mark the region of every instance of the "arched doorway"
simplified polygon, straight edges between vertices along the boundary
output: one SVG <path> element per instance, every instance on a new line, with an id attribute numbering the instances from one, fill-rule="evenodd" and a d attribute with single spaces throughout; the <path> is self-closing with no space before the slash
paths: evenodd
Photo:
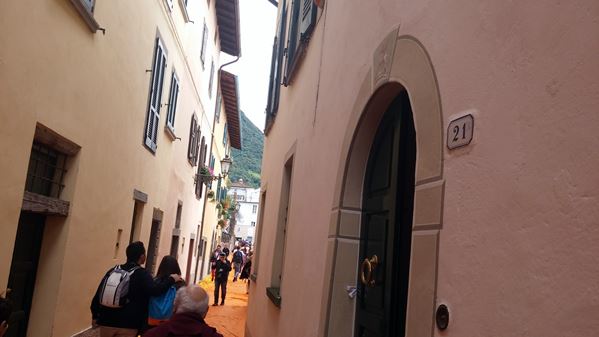
<path id="1" fill-rule="evenodd" d="M 366 337 L 366 336 L 387 337 L 404 335 L 407 303 L 410 259 L 416 154 L 416 137 L 408 93 L 404 89 L 390 104 L 379 125 L 370 152 L 364 182 L 362 205 L 362 223 L 360 237 L 360 265 L 358 271 L 358 293 L 356 305 L 355 328 L 355 336 Z"/>
<path id="2" fill-rule="evenodd" d="M 389 33 L 373 52 L 373 60 L 356 95 L 341 149 L 342 157 L 338 169 L 335 196 L 331 209 L 326 265 L 319 337 L 395 336 L 416 337 L 433 335 L 433 320 L 436 300 L 439 236 L 442 231 L 444 194 L 443 163 L 443 124 L 439 91 L 432 63 L 423 45 L 412 36 L 400 35 L 398 28 Z M 379 324 L 373 317 L 361 318 L 360 306 L 370 305 L 362 303 L 361 297 L 372 289 L 360 285 L 362 266 L 365 258 L 373 258 L 365 243 L 364 233 L 370 225 L 368 215 L 370 206 L 367 177 L 371 176 L 369 165 L 374 144 L 380 140 L 381 128 L 389 124 L 387 113 L 400 97 L 404 100 L 404 111 L 407 106 L 412 114 L 395 114 L 401 117 L 412 116 L 414 136 L 408 144 L 415 147 L 411 161 L 414 166 L 405 166 L 411 173 L 397 173 L 398 177 L 412 177 L 411 188 L 409 181 L 394 187 L 396 191 L 411 195 L 414 201 L 396 205 L 395 212 L 408 220 L 391 219 L 398 231 L 391 236 L 385 237 L 385 245 L 392 245 L 391 258 L 381 258 L 381 264 L 389 264 L 391 268 L 385 267 L 385 275 L 377 275 L 376 268 L 373 277 L 393 288 L 387 297 L 382 287 L 380 294 L 370 291 L 379 301 L 378 316 Z M 412 212 L 402 207 L 412 204 Z M 404 234 L 399 240 L 394 234 Z M 361 323 L 366 327 L 360 332 Z"/>

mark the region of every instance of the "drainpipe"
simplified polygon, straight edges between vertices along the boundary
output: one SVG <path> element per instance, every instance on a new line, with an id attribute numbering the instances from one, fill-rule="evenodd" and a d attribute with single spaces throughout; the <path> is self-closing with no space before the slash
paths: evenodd
<path id="1" fill-rule="evenodd" d="M 207 206 L 208 199 L 206 195 L 204 198 L 202 217 L 200 225 L 200 231 L 198 234 L 200 238 L 199 242 L 201 243 L 203 240 L 203 234 L 205 219 L 205 214 Z M 220 90 L 220 73 L 223 68 L 238 61 L 241 56 L 237 56 L 233 61 L 223 64 L 219 68 L 217 79 L 217 98 L 218 96 L 218 90 Z M 215 134 L 216 116 L 217 115 L 215 112 L 213 119 L 212 134 L 210 146 L 210 153 L 209 158 L 212 158 Z M 200 264 L 200 254 L 197 254 L 195 273 L 194 279 L 194 283 L 197 283 L 198 279 L 198 268 Z M 205 250 L 202 256 L 201 267 L 200 271 L 202 272 L 204 270 L 205 256 Z M 213 248 L 211 245 L 210 250 L 211 253 Z M 222 100 L 222 94 L 221 97 Z"/>

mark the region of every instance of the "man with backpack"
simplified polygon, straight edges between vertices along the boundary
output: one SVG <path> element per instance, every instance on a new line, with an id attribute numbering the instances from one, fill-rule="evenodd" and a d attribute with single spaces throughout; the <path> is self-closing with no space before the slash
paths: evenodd
<path id="1" fill-rule="evenodd" d="M 240 248 L 238 247 L 237 246 L 233 253 L 233 257 L 232 260 L 235 271 L 233 282 L 236 282 L 239 275 L 241 271 L 241 267 L 244 261 L 244 255 Z"/>
<path id="2" fill-rule="evenodd" d="M 90 307 L 92 314 L 92 326 L 100 326 L 100 337 L 134 337 L 146 327 L 148 315 L 149 296 L 158 296 L 164 293 L 176 282 L 182 280 L 179 275 L 174 274 L 160 282 L 154 282 L 150 273 L 141 266 L 146 260 L 146 251 L 143 243 L 138 241 L 130 244 L 126 250 L 127 262 L 112 268 L 106 273 L 99 285 Z"/>

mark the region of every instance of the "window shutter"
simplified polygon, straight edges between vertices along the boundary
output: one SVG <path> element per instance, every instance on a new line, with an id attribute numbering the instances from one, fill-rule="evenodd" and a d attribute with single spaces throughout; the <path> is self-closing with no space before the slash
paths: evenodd
<path id="1" fill-rule="evenodd" d="M 157 135 L 159 120 L 159 113 L 162 91 L 162 87 L 166 65 L 166 56 L 159 39 L 157 37 L 155 47 L 154 60 L 152 70 L 152 76 L 150 92 L 150 99 L 147 117 L 145 136 L 145 145 L 149 147 L 152 151 L 156 151 L 157 145 Z"/>
<path id="2" fill-rule="evenodd" d="M 199 165 L 201 166 L 205 166 L 206 147 L 205 144 L 205 137 L 202 137 L 201 139 L 200 148 Z"/>
<path id="3" fill-rule="evenodd" d="M 283 81 L 283 83 L 286 87 L 290 82 L 291 73 L 293 72 L 296 55 L 296 52 L 299 47 L 300 43 L 300 38 L 299 23 L 300 19 L 301 5 L 306 0 L 294 0 L 291 5 L 290 24 L 287 39 L 287 46 L 285 50 L 284 50 L 286 58 L 285 59 L 285 75 Z"/>
<path id="4" fill-rule="evenodd" d="M 197 130 L 196 132 L 197 124 L 195 113 L 192 117 L 190 127 L 190 134 L 188 148 L 188 159 L 193 166 L 195 166 L 194 155 L 194 150 L 196 142 Z"/>
<path id="5" fill-rule="evenodd" d="M 208 93 L 209 97 L 212 97 L 212 90 L 213 86 L 214 72 L 215 68 L 214 66 L 214 62 L 212 59 L 211 64 L 211 66 L 209 84 Z"/>
<path id="6" fill-rule="evenodd" d="M 300 40 L 305 41 L 309 40 L 310 35 L 315 25 L 317 16 L 317 7 L 313 0 L 302 0 L 302 6 L 300 14 Z"/>
<path id="7" fill-rule="evenodd" d="M 82 2 L 91 14 L 94 10 L 95 0 L 83 0 Z"/>
<path id="8" fill-rule="evenodd" d="M 204 65 L 205 60 L 206 48 L 208 33 L 208 28 L 205 22 L 204 23 L 203 30 L 203 34 L 201 48 L 201 52 L 200 56 L 202 65 Z"/>
<path id="9" fill-rule="evenodd" d="M 196 122 L 196 132 L 194 148 L 194 158 L 193 156 L 194 165 L 197 165 L 199 154 L 199 144 L 201 135 L 201 131 L 199 125 L 198 126 Z"/>
<path id="10" fill-rule="evenodd" d="M 222 97 L 219 91 L 217 93 L 217 97 L 215 111 L 215 115 L 216 123 L 218 123 L 219 122 L 221 109 Z"/>

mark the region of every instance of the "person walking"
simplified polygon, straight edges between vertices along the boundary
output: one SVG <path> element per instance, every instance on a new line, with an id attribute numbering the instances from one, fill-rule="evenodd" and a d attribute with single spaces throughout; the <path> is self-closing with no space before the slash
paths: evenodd
<path id="1" fill-rule="evenodd" d="M 183 286 L 185 286 L 185 282 L 182 280 L 177 282 L 172 286 L 163 294 L 159 296 L 151 296 L 149 303 L 149 309 L 148 326 L 153 327 L 157 326 L 169 319 L 172 315 L 176 291 Z M 172 256 L 164 256 L 158 268 L 157 274 L 154 280 L 154 284 L 162 284 L 173 274 L 181 275 L 180 267 L 176 258 Z"/>
<path id="2" fill-rule="evenodd" d="M 244 261 L 244 254 L 240 248 L 236 247 L 233 252 L 233 256 L 232 260 L 235 271 L 234 275 L 233 282 L 236 282 L 238 277 L 241 272 L 241 268 Z"/>
<path id="3" fill-rule="evenodd" d="M 222 253 L 224 253 L 226 257 L 227 259 L 230 252 L 229 248 L 225 246 L 222 250 Z"/>
<path id="4" fill-rule="evenodd" d="M 240 275 L 240 279 L 243 280 L 247 280 L 246 289 L 246 294 L 249 294 L 250 278 L 252 261 L 252 257 L 253 253 L 250 251 L 247 256 L 246 259 L 245 263 L 243 264 L 242 271 Z"/>
<path id="5" fill-rule="evenodd" d="M 226 296 L 226 290 L 228 278 L 229 273 L 231 269 L 231 264 L 226 258 L 224 253 L 219 254 L 219 259 L 216 263 L 215 289 L 214 292 L 214 301 L 213 306 L 217 306 L 219 297 L 219 287 L 221 294 L 221 300 L 220 305 L 224 305 Z"/>
<path id="6" fill-rule="evenodd" d="M 211 269 L 211 281 L 214 281 L 215 276 L 216 264 L 216 263 L 219 258 L 220 253 L 222 252 L 221 247 L 221 245 L 217 245 L 217 247 L 212 254 L 211 259 L 210 257 Z"/>
<path id="7" fill-rule="evenodd" d="M 99 327 L 100 337 L 136 337 L 140 331 L 146 327 L 148 316 L 148 306 L 150 296 L 158 296 L 162 294 L 177 282 L 183 280 L 178 274 L 172 274 L 160 282 L 154 282 L 150 273 L 141 266 L 146 260 L 146 251 L 143 243 L 138 241 L 130 244 L 126 249 L 127 260 L 125 264 L 119 265 L 107 271 L 99 285 L 90 305 L 92 316 L 92 327 Z"/>
<path id="8" fill-rule="evenodd" d="M 157 327 L 150 330 L 142 336 L 145 337 L 223 337 L 223 335 L 217 332 L 216 329 L 206 324 L 205 318 L 209 308 L 209 300 L 207 292 L 197 285 L 190 285 L 180 289 L 177 293 L 174 303 L 174 314 L 169 320 Z"/>

